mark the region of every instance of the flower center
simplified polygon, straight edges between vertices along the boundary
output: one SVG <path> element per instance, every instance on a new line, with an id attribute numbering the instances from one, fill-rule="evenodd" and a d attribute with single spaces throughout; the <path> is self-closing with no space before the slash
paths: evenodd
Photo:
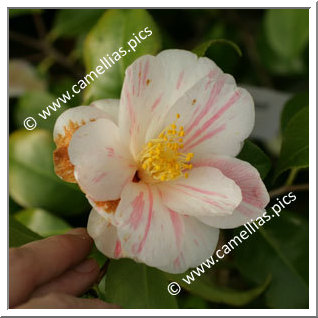
<path id="1" fill-rule="evenodd" d="M 158 137 L 149 141 L 144 147 L 138 156 L 138 162 L 140 169 L 139 171 L 141 179 L 145 179 L 154 182 L 167 181 L 175 179 L 181 176 L 188 177 L 188 170 L 192 170 L 192 165 L 190 162 L 194 155 L 193 153 L 183 153 L 180 151 L 183 147 L 184 128 L 181 126 L 177 128 L 176 119 L 172 124 L 167 127 L 160 133 Z M 179 119 L 181 115 L 177 114 L 177 119 Z M 150 176 L 152 180 L 149 179 Z"/>

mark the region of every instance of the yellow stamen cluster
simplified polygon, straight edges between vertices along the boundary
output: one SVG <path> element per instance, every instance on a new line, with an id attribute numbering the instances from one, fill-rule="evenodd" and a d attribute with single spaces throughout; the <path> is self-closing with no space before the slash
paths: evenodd
<path id="1" fill-rule="evenodd" d="M 149 176 L 156 181 L 167 181 L 175 179 L 183 175 L 186 179 L 189 176 L 187 171 L 192 169 L 192 165 L 190 162 L 193 157 L 193 153 L 183 153 L 179 151 L 183 148 L 184 127 L 180 126 L 178 128 L 175 121 L 181 117 L 178 113 L 174 122 L 163 130 L 156 139 L 150 140 L 144 147 L 138 157 L 139 166 L 142 170 L 140 174 Z"/>

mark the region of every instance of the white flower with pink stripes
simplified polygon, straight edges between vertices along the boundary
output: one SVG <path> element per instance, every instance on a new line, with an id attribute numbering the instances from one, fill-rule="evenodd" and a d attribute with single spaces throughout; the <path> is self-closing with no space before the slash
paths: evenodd
<path id="1" fill-rule="evenodd" d="M 252 98 L 246 90 L 237 87 L 233 77 L 224 73 L 209 58 L 199 58 L 193 53 L 180 50 L 166 50 L 155 56 L 145 55 L 135 61 L 126 71 L 120 100 L 99 100 L 88 106 L 81 106 L 67 110 L 57 120 L 54 131 L 54 137 L 57 147 L 54 153 L 55 172 L 66 181 L 77 182 L 93 207 L 88 222 L 88 232 L 94 238 L 97 248 L 107 256 L 113 258 L 127 257 L 171 273 L 180 273 L 199 264 L 213 254 L 218 240 L 219 228 L 234 228 L 262 215 L 270 197 L 256 169 L 248 163 L 234 158 L 240 151 L 244 140 L 249 136 L 254 124 L 254 107 Z"/>

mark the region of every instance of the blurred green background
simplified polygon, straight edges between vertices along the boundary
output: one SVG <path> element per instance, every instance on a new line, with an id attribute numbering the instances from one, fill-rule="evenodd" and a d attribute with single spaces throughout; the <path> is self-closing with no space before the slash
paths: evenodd
<path id="1" fill-rule="evenodd" d="M 288 101 L 280 107 L 273 98 L 270 102 L 280 126 L 274 139 L 254 138 L 246 142 L 239 157 L 251 163 L 259 170 L 272 198 L 269 207 L 276 203 L 276 197 L 281 197 L 292 190 L 298 199 L 283 211 L 280 217 L 267 223 L 255 234 L 190 286 L 181 286 L 185 288 L 177 297 L 170 296 L 166 289 L 170 279 L 181 283 L 180 276 L 170 275 L 129 260 L 109 261 L 94 248 L 92 255 L 102 264 L 109 262 L 107 274 L 98 285 L 94 286 L 84 297 L 96 297 L 115 302 L 126 308 L 308 308 L 308 285 L 309 279 L 308 256 L 308 231 L 309 209 L 308 197 L 309 107 L 308 93 L 309 47 L 309 11 L 304 9 L 272 9 L 244 10 L 232 9 L 196 10 L 136 9 L 126 10 L 82 9 L 45 10 L 37 9 L 9 9 L 9 133 L 9 182 L 10 246 L 17 246 L 36 239 L 65 232 L 71 227 L 86 226 L 90 207 L 84 195 L 76 185 L 61 181 L 54 173 L 52 158 L 53 149 L 52 132 L 56 118 L 67 108 L 87 104 L 94 99 L 119 97 L 125 67 L 138 57 L 145 54 L 154 54 L 168 48 L 189 49 L 213 59 L 224 71 L 233 75 L 239 84 L 262 88 L 282 94 Z M 108 72 L 46 120 L 40 121 L 37 128 L 31 132 L 23 128 L 23 118 L 36 114 L 51 103 L 97 65 L 100 57 L 112 52 L 125 44 L 133 32 L 140 30 L 149 25 L 153 33 L 128 59 L 122 58 L 119 64 Z M 219 244 L 225 244 L 239 229 L 222 231 Z"/>

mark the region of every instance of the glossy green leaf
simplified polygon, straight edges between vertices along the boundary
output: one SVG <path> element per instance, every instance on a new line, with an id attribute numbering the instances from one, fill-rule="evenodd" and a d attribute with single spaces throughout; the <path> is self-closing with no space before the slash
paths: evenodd
<path id="1" fill-rule="evenodd" d="M 305 107 L 290 119 L 284 130 L 281 150 L 276 169 L 275 173 L 275 177 L 277 177 L 283 172 L 289 169 L 294 168 L 305 168 L 309 166 L 309 107 Z"/>
<path id="2" fill-rule="evenodd" d="M 284 131 L 287 125 L 294 115 L 303 108 L 309 106 L 309 94 L 307 93 L 301 93 L 294 96 L 289 100 L 287 102 L 284 107 L 283 111 L 281 115 L 281 129 L 284 133 Z"/>
<path id="3" fill-rule="evenodd" d="M 29 131 L 23 130 L 19 130 L 10 135 L 9 144 L 9 192 L 13 199 L 22 206 L 27 208 L 32 207 L 43 208 L 56 214 L 65 215 L 71 215 L 83 212 L 89 210 L 89 205 L 83 193 L 78 189 L 77 185 L 68 183 L 63 181 L 55 175 L 53 165 L 53 153 L 54 147 L 51 133 L 44 130 Z"/>
<path id="4" fill-rule="evenodd" d="M 265 12 L 264 24 L 265 30 L 269 43 L 274 51 L 280 55 L 287 58 L 299 55 L 307 45 L 309 37 L 309 9 L 270 9 Z"/>
<path id="5" fill-rule="evenodd" d="M 96 24 L 98 20 L 104 12 L 104 9 L 61 9 L 63 10 L 58 10 L 50 36 L 53 38 L 60 37 L 60 36 L 67 37 L 77 36 L 80 34 L 86 33 Z"/>
<path id="6" fill-rule="evenodd" d="M 235 250 L 236 254 L 236 261 L 240 271 L 247 278 L 256 283 L 262 282 L 269 275 L 273 276 L 271 282 L 265 294 L 266 300 L 269 307 L 274 308 L 308 308 L 308 289 L 309 273 L 308 262 L 309 258 L 308 225 L 308 221 L 298 214 L 287 210 L 283 210 L 278 218 L 271 210 L 268 214 L 272 215 L 272 219 L 252 235 L 245 244 L 240 246 Z"/>
<path id="7" fill-rule="evenodd" d="M 84 46 L 84 56 L 86 69 L 89 74 L 93 70 L 99 77 L 90 85 L 85 89 L 85 96 L 87 100 L 106 98 L 119 98 L 123 81 L 125 69 L 137 58 L 146 54 L 154 54 L 158 52 L 161 42 L 159 32 L 152 18 L 146 10 L 140 9 L 135 10 L 128 9 L 122 10 L 108 10 L 101 18 L 87 36 Z M 99 75 L 96 70 L 99 65 L 103 67 L 104 73 Z M 107 69 L 102 65 L 107 62 L 102 58 L 105 58 L 112 66 Z M 147 39 L 140 40 L 139 32 L 144 30 L 148 27 L 147 34 L 145 30 L 141 35 Z M 141 43 L 136 42 L 134 35 L 138 36 Z M 134 50 L 127 44 L 129 43 L 132 45 L 137 44 Z M 116 63 L 112 64 L 109 57 Z M 117 63 L 114 56 L 117 56 Z M 120 53 L 125 51 L 127 54 Z"/>
<path id="8" fill-rule="evenodd" d="M 9 247 L 17 247 L 23 245 L 32 241 L 38 240 L 42 238 L 41 236 L 37 234 L 30 230 L 14 218 L 14 216 L 10 215 L 9 218 Z"/>
<path id="9" fill-rule="evenodd" d="M 199 45 L 191 51 L 201 57 L 204 56 L 205 56 L 207 50 L 212 46 L 216 44 L 226 45 L 231 47 L 240 57 L 242 56 L 242 52 L 238 45 L 235 43 L 229 40 L 225 39 L 211 39 Z"/>
<path id="10" fill-rule="evenodd" d="M 167 277 L 172 281 L 176 282 L 184 289 L 188 291 L 192 294 L 199 296 L 208 301 L 226 304 L 234 306 L 242 306 L 247 304 L 262 294 L 269 284 L 270 280 L 270 277 L 267 277 L 258 287 L 247 290 L 237 290 L 229 288 L 221 287 L 217 285 L 203 276 L 201 277 L 196 277 L 195 281 L 189 285 L 181 279 L 187 276 L 188 271 L 187 273 L 175 275 L 171 274 L 167 274 Z"/>
<path id="11" fill-rule="evenodd" d="M 46 110 L 47 105 L 52 105 L 52 102 L 56 101 L 57 97 L 47 92 L 29 92 L 25 94 L 20 98 L 16 107 L 14 113 L 15 120 L 17 127 L 22 128 L 25 118 L 32 116 L 37 121 L 37 125 L 36 129 L 40 128 L 47 129 L 52 131 L 56 120 L 64 110 L 68 108 L 67 105 L 61 102 L 61 109 L 57 108 L 57 111 L 50 110 L 51 116 L 43 120 L 37 113 L 42 113 L 42 109 Z"/>
<path id="12" fill-rule="evenodd" d="M 260 174 L 262 179 L 264 179 L 267 175 L 270 170 L 271 166 L 271 162 L 268 156 L 256 145 L 250 141 L 246 140 L 242 149 L 237 158 L 248 162 L 252 165 L 258 170 Z"/>
<path id="13" fill-rule="evenodd" d="M 36 208 L 29 208 L 31 209 L 26 209 L 19 212 L 15 214 L 15 218 L 28 228 L 38 234 L 44 237 L 54 235 L 62 234 L 66 232 L 71 229 L 71 226 L 62 219 L 52 214 L 45 210 Z"/>
<path id="14" fill-rule="evenodd" d="M 111 260 L 107 273 L 105 285 L 106 289 L 106 300 L 120 305 L 124 308 L 177 308 L 176 299 L 167 292 L 168 281 L 163 273 L 158 270 L 128 259 L 122 259 L 120 260 Z"/>
<path id="15" fill-rule="evenodd" d="M 256 42 L 257 40 L 258 52 L 262 64 L 271 74 L 284 76 L 299 75 L 304 74 L 307 69 L 306 63 L 305 62 L 301 55 L 286 57 L 281 55 L 275 51 L 271 46 L 266 36 L 264 28 L 261 28 L 260 32 L 257 37 Z"/>

